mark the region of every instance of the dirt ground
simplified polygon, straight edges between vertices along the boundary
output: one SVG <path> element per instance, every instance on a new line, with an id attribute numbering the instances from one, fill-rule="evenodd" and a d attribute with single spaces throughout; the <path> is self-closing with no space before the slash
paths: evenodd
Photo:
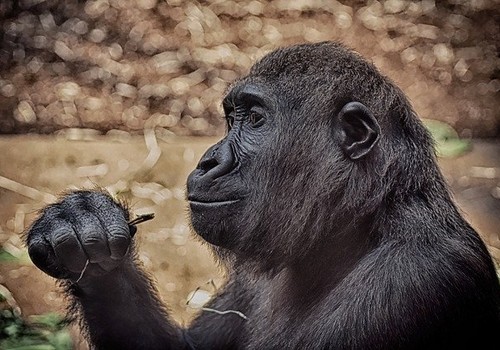
<path id="1" fill-rule="evenodd" d="M 223 284 L 223 272 L 215 263 L 209 251 L 193 235 L 186 220 L 188 216 L 184 196 L 185 179 L 205 149 L 216 140 L 215 138 L 155 137 L 151 135 L 130 137 L 126 132 L 104 137 L 80 131 L 57 136 L 0 136 L 0 245 L 12 254 L 21 258 L 20 262 L 0 264 L 0 282 L 10 290 L 25 315 L 64 310 L 65 303 L 53 280 L 42 273 L 31 264 L 22 245 L 22 233 L 36 217 L 37 211 L 59 194 L 72 188 L 85 188 L 104 187 L 128 200 L 134 213 L 139 214 L 155 212 L 155 220 L 141 224 L 137 238 L 139 242 L 139 256 L 145 266 L 156 278 L 161 296 L 171 309 L 176 320 L 184 324 L 190 321 L 198 311 L 186 305 L 189 293 L 198 288 L 214 293 L 214 287 Z M 472 151 L 458 158 L 440 160 L 440 165 L 451 186 L 457 202 L 469 221 L 480 233 L 496 259 L 500 259 L 500 141 L 477 141 L 473 142 Z M 86 345 L 78 341 L 77 348 L 85 349 Z"/>

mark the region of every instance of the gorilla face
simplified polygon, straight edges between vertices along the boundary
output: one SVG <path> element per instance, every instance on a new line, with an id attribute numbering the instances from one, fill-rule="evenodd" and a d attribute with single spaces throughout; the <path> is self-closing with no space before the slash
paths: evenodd
<path id="1" fill-rule="evenodd" d="M 208 149 L 188 179 L 187 190 L 193 229 L 210 244 L 232 250 L 240 254 L 268 259 L 275 255 L 281 260 L 286 259 L 287 252 L 305 251 L 318 241 L 318 237 L 309 237 L 302 232 L 322 232 L 326 226 L 342 225 L 343 217 L 339 214 L 347 189 L 356 186 L 364 190 L 369 181 L 364 184 L 352 184 L 350 177 L 356 162 L 360 162 L 375 148 L 381 130 L 371 111 L 356 99 L 354 94 L 347 94 L 343 80 L 334 74 L 337 63 L 337 47 L 325 45 L 332 61 L 328 63 L 333 67 L 330 77 L 324 66 L 323 58 L 318 62 L 308 61 L 307 56 L 314 48 L 309 45 L 293 47 L 268 55 L 252 68 L 250 75 L 236 83 L 223 101 L 223 105 L 228 128 L 227 134 L 220 142 Z M 361 59 L 351 53 L 350 58 L 356 62 Z M 325 71 L 318 80 L 318 69 Z M 340 63 L 347 58 L 339 57 Z M 303 58 L 293 60 L 298 55 Z"/>
<path id="2" fill-rule="evenodd" d="M 254 198 L 254 193 L 260 190 L 252 186 L 258 186 L 257 179 L 253 178 L 255 173 L 252 169 L 270 144 L 275 107 L 272 94 L 264 93 L 265 89 L 254 84 L 241 83 L 235 86 L 224 99 L 223 104 L 227 125 L 227 135 L 220 142 L 208 149 L 201 159 L 197 167 L 189 176 L 187 185 L 192 224 L 196 232 L 211 244 L 230 248 L 239 237 L 234 236 L 243 222 L 244 214 L 251 213 L 252 203 L 256 203 Z"/>

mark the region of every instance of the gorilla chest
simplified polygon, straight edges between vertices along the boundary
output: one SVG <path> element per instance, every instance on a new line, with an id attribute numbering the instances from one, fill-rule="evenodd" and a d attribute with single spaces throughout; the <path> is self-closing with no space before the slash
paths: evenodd
<path id="1" fill-rule="evenodd" d="M 314 315 L 318 314 L 319 310 L 329 307 L 321 302 L 312 304 L 306 298 L 301 302 L 299 307 L 297 300 L 285 290 L 277 290 L 271 287 L 261 290 L 256 299 L 256 306 L 248 317 L 246 327 L 247 349 L 298 349 L 303 348 L 304 340 L 315 336 L 318 331 L 318 325 L 314 320 Z M 321 348 L 320 340 L 318 339 L 315 345 Z M 322 325 L 322 327 L 328 327 L 328 322 Z"/>

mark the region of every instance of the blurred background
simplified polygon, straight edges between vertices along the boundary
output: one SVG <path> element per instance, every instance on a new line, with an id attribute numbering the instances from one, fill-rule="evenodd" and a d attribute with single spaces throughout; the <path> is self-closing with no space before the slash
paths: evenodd
<path id="1" fill-rule="evenodd" d="M 37 211 L 67 189 L 104 187 L 129 202 L 134 214 L 156 213 L 156 219 L 139 227 L 140 260 L 157 278 L 159 291 L 181 324 L 189 322 L 203 302 L 224 282 L 224 271 L 214 264 L 211 254 L 191 235 L 184 198 L 185 178 L 206 148 L 223 136 L 225 129 L 220 101 L 229 84 L 247 72 L 254 61 L 273 49 L 296 43 L 339 40 L 362 54 L 401 87 L 435 137 L 440 164 L 461 210 L 482 236 L 496 260 L 500 255 L 500 0 L 349 1 L 307 0 L 246 1 L 114 0 L 0 0 L 0 349 L 38 349 L 88 348 L 76 329 L 60 323 L 66 305 L 54 282 L 32 266 L 22 242 L 22 234 L 37 215 Z"/>

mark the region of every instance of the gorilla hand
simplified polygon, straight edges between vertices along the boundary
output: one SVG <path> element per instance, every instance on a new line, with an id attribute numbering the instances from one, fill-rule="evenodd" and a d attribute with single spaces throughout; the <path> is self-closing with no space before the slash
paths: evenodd
<path id="1" fill-rule="evenodd" d="M 49 206 L 44 209 L 41 216 L 34 222 L 27 235 L 27 244 L 30 257 L 36 266 L 51 276 L 60 279 L 68 279 L 74 282 L 107 274 L 121 264 L 127 259 L 131 259 L 129 252 L 131 243 L 131 239 L 136 230 L 135 226 L 129 226 L 127 222 L 129 217 L 128 211 L 108 195 L 97 191 L 76 191 L 66 196 L 59 202 Z"/>

